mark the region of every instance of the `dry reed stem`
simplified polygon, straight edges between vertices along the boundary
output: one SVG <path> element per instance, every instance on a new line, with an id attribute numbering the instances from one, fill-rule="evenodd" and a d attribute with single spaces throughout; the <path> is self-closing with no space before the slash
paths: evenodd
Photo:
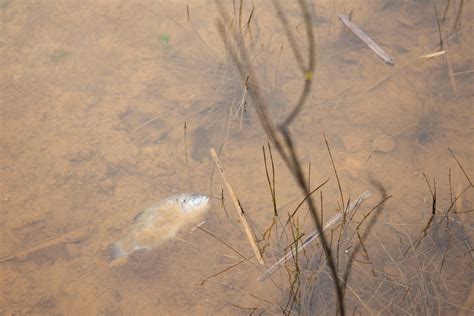
<path id="1" fill-rule="evenodd" d="M 395 63 L 392 57 L 391 57 L 377 44 L 363 31 L 354 23 L 350 21 L 349 17 L 341 14 L 337 14 L 337 16 L 346 27 L 348 28 L 361 40 L 380 58 L 388 65 L 393 66 Z"/>
<path id="2" fill-rule="evenodd" d="M 440 51 L 439 51 L 432 53 L 419 56 L 420 59 L 425 59 L 425 60 L 434 58 L 440 56 L 441 56 L 446 54 L 446 51 L 444 50 Z"/>
<path id="3" fill-rule="evenodd" d="M 456 161 L 462 172 L 466 178 L 469 183 L 471 187 L 474 186 L 472 182 L 464 169 L 462 165 L 455 155 L 453 151 L 448 147 L 448 149 L 451 154 Z"/>
<path id="4" fill-rule="evenodd" d="M 216 164 L 217 168 L 220 173 L 225 184 L 232 201 L 234 207 L 238 216 L 242 223 L 247 237 L 253 251 L 256 257 L 260 264 L 265 265 L 264 261 L 257 244 L 255 238 L 245 217 L 244 212 L 241 207 L 238 199 L 230 183 L 227 179 L 222 165 L 214 148 L 211 148 L 210 152 Z"/>

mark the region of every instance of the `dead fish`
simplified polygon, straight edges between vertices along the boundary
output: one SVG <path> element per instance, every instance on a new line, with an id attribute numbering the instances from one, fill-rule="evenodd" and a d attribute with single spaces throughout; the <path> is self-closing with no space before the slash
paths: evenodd
<path id="1" fill-rule="evenodd" d="M 182 194 L 170 197 L 163 200 L 158 203 L 147 208 L 136 215 L 129 231 L 125 236 L 116 242 L 108 246 L 107 250 L 108 254 L 108 258 L 111 266 L 122 264 L 126 262 L 129 255 L 138 250 L 156 248 L 175 236 L 179 230 L 189 225 L 197 222 L 205 213 L 209 207 L 209 197 L 200 194 L 193 193 L 189 194 Z"/>

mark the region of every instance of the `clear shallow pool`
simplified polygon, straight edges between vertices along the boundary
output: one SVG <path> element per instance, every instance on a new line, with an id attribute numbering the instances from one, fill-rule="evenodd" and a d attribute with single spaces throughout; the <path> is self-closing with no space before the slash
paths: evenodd
<path id="1" fill-rule="evenodd" d="M 0 177 L 1 199 L 0 262 L 0 312 L 26 314 L 233 314 L 259 312 L 281 313 L 291 296 L 288 271 L 281 270 L 263 284 L 255 281 L 263 270 L 254 258 L 239 264 L 241 257 L 222 243 L 202 231 L 184 232 L 176 239 L 120 268 L 108 267 L 104 248 L 124 234 L 138 211 L 170 195 L 192 191 L 214 196 L 204 228 L 249 258 L 252 253 L 224 190 L 225 211 L 220 200 L 223 183 L 213 167 L 208 148 L 221 149 L 221 161 L 259 238 L 272 222 L 273 208 L 266 178 L 261 148 L 267 141 L 239 76 L 225 50 L 214 23 L 219 15 L 212 1 L 192 2 L 187 15 L 186 2 L 170 4 L 151 2 L 97 3 L 6 2 L 2 2 L 2 34 Z M 381 182 L 391 197 L 365 243 L 366 251 L 353 264 L 346 300 L 347 311 L 405 313 L 472 312 L 472 250 L 473 236 L 472 187 L 457 200 L 449 226 L 440 218 L 469 182 L 448 149 L 453 151 L 472 181 L 473 173 L 473 105 L 472 6 L 464 4 L 459 20 L 459 1 L 436 1 L 439 16 L 447 15 L 441 26 L 446 54 L 425 61 L 419 57 L 440 50 L 438 30 L 432 1 L 397 2 L 373 1 L 362 7 L 339 1 L 319 1 L 313 11 L 317 62 L 312 95 L 291 129 L 303 165 L 311 162 L 312 188 L 331 177 L 324 187 L 324 218 L 329 219 L 338 209 L 339 193 L 322 133 L 328 137 L 346 201 L 368 190 L 376 194 L 370 175 Z M 269 2 L 256 4 L 246 40 L 263 92 L 277 121 L 284 117 L 300 95 L 302 80 L 279 21 Z M 292 311 L 333 313 L 335 295 L 326 269 L 320 261 L 321 249 L 317 244 L 302 254 L 300 296 Z M 282 223 L 303 197 L 275 153 L 277 203 Z M 339 22 L 336 13 L 351 14 L 351 19 L 396 60 L 393 67 L 387 66 Z M 280 233 L 273 234 L 263 254 L 268 266 L 279 258 L 292 239 Z M 299 45 L 304 48 L 304 21 L 296 4 L 283 3 Z M 423 173 L 432 185 L 436 177 L 437 211 L 433 225 L 423 234 L 431 215 L 432 197 Z M 303 233 L 313 230 L 306 208 L 301 209 L 299 223 Z M 244 2 L 241 21 L 245 26 L 253 7 Z M 375 195 L 363 205 L 364 214 L 381 199 Z"/>

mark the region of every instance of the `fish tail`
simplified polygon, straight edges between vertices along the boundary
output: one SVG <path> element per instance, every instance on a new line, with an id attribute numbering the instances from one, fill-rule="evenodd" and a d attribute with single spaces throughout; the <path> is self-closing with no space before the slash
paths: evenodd
<path id="1" fill-rule="evenodd" d="M 108 260 L 110 263 L 110 265 L 114 265 L 119 262 L 124 261 L 125 261 L 128 254 L 122 247 L 118 242 L 116 243 L 110 244 L 107 248 L 107 254 Z"/>

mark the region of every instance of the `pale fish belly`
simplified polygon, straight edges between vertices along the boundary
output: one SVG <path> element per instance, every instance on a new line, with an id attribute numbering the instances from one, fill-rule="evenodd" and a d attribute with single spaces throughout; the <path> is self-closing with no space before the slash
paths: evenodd
<path id="1" fill-rule="evenodd" d="M 173 196 L 165 199 L 156 204 L 149 207 L 136 215 L 128 232 L 125 236 L 116 242 L 110 245 L 107 249 L 110 265 L 118 265 L 126 262 L 128 256 L 135 251 L 142 249 L 151 249 L 159 246 L 176 235 L 179 230 L 187 226 L 197 223 L 204 215 L 209 207 L 209 198 L 204 195 L 192 193 Z"/>

